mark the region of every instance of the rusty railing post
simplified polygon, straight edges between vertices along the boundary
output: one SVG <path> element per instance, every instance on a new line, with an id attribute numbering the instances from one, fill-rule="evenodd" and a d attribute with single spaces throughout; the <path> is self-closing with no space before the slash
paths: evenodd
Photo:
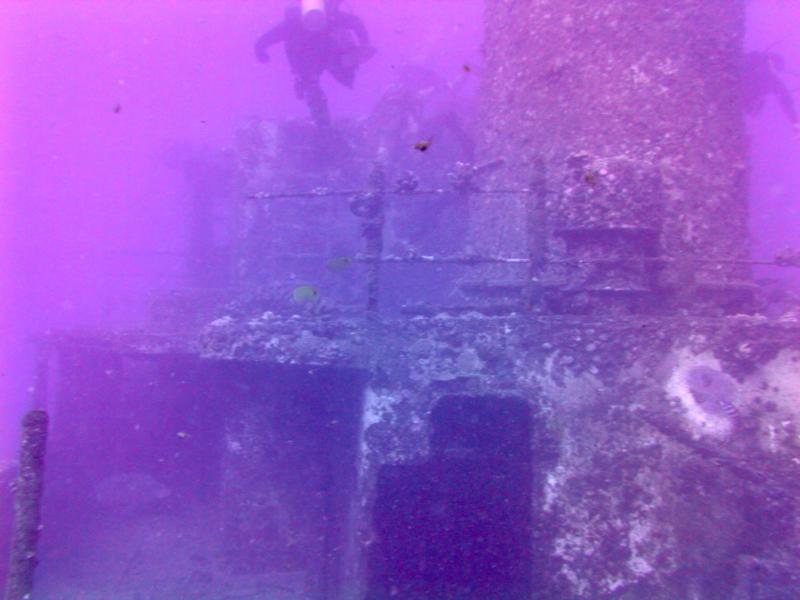
<path id="1" fill-rule="evenodd" d="M 49 364 L 46 355 L 40 357 L 37 363 L 34 391 L 34 408 L 23 417 L 22 424 L 19 472 L 15 485 L 14 496 L 14 528 L 5 596 L 5 600 L 30 600 L 33 589 L 33 574 L 38 563 L 37 548 L 41 527 L 41 502 L 43 486 L 44 465 L 49 421 L 48 415 L 45 409 L 47 393 L 47 381 Z"/>

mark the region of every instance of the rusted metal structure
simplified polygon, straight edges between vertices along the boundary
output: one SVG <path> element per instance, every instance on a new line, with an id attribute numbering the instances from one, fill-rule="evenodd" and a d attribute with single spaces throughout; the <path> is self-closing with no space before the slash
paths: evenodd
<path id="1" fill-rule="evenodd" d="M 325 599 L 442 598 L 738 598 L 793 581 L 798 452 L 800 325 L 791 313 L 772 321 L 761 315 L 745 246 L 744 132 L 736 88 L 744 14 L 728 2 L 616 0 L 559 2 L 487 1 L 487 69 L 480 128 L 483 166 L 439 164 L 434 183 L 386 161 L 359 141 L 358 128 L 338 130 L 336 161 L 319 158 L 327 144 L 303 123 L 259 124 L 241 149 L 243 177 L 233 284 L 229 290 L 172 292 L 149 332 L 51 336 L 59 357 L 61 424 L 53 433 L 52 493 L 60 502 L 135 459 L 164 483 L 208 482 L 185 493 L 213 508 L 226 561 L 245 573 L 303 572 L 302 593 Z M 415 239 L 413 222 L 434 223 L 441 203 L 459 208 L 438 232 L 464 231 L 457 240 Z M 703 390 L 692 384 L 698 372 L 712 378 Z M 102 441 L 111 431 L 117 440 L 111 452 Z"/>

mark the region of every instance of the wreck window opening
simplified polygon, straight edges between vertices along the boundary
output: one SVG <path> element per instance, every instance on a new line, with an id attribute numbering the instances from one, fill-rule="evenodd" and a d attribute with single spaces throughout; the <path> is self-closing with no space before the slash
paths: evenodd
<path id="1" fill-rule="evenodd" d="M 337 598 L 346 584 L 342 576 L 351 498 L 355 494 L 357 453 L 363 383 L 356 372 L 343 369 L 235 363 L 227 366 L 230 397 L 226 429 L 226 455 L 223 462 L 222 511 L 225 521 L 223 527 L 227 560 L 234 568 L 247 573 L 274 577 L 277 582 L 296 574 L 301 577 L 293 585 L 298 593 L 310 598 Z"/>
<path id="2" fill-rule="evenodd" d="M 376 540 L 368 561 L 368 600 L 378 600 L 396 597 L 414 599 L 500 600 L 530 597 L 534 588 L 533 563 L 532 467 L 532 420 L 529 407 L 522 400 L 501 398 L 448 397 L 442 400 L 432 412 L 431 457 L 424 463 L 416 465 L 383 466 L 378 476 L 377 493 L 373 518 Z"/>

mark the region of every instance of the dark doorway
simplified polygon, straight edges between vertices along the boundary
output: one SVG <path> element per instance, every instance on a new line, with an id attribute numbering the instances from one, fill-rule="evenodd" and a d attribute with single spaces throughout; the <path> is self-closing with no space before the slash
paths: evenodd
<path id="1" fill-rule="evenodd" d="M 521 399 L 453 397 L 443 399 L 432 412 L 432 456 L 424 465 L 384 466 L 379 474 L 373 524 L 377 538 L 369 557 L 369 600 L 397 599 L 408 600 L 516 600 L 532 596 L 532 499 L 531 410 Z"/>
<path id="2" fill-rule="evenodd" d="M 224 546 L 229 563 L 242 572 L 259 575 L 304 572 L 305 590 L 297 597 L 330 600 L 344 596 L 347 583 L 343 577 L 348 517 L 356 486 L 356 467 L 363 381 L 359 373 L 342 369 L 238 363 L 227 367 L 227 375 L 224 379 L 230 401 L 226 418 L 226 439 L 248 449 L 228 451 L 223 458 L 222 497 L 225 528 Z"/>

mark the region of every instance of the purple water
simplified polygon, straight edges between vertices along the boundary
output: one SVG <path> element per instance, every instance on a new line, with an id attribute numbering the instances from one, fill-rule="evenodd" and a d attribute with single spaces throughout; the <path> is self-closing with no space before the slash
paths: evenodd
<path id="1" fill-rule="evenodd" d="M 480 103 L 489 77 L 509 79 L 524 105 L 526 85 L 569 85 L 570 62 L 559 63 L 559 47 L 527 60 L 548 62 L 547 78 L 532 82 L 484 61 L 484 10 L 511 11 L 529 3 L 532 14 L 580 15 L 597 7 L 579 0 L 345 0 L 341 9 L 362 18 L 377 53 L 359 68 L 352 90 L 323 76 L 333 127 L 315 127 L 279 43 L 262 65 L 253 45 L 295 3 L 281 0 L 60 0 L 4 0 L 0 8 L 0 560 L 5 562 L 21 419 L 38 397 L 52 418 L 34 599 L 160 599 L 557 600 L 579 598 L 626 600 L 786 599 L 800 596 L 792 571 L 800 559 L 794 488 L 780 486 L 796 476 L 800 395 L 796 323 L 800 272 L 770 264 L 778 252 L 799 246 L 800 134 L 773 87 L 744 118 L 747 127 L 750 249 L 757 300 L 751 311 L 661 304 L 634 333 L 614 320 L 641 313 L 636 300 L 608 300 L 601 319 L 583 296 L 520 311 L 516 302 L 530 302 L 528 246 L 515 244 L 527 221 L 506 215 L 507 230 L 486 219 L 499 196 L 459 185 L 458 175 L 473 174 L 478 187 L 512 185 L 500 175 L 519 155 L 497 156 L 484 143 L 493 107 Z M 751 76 L 780 82 L 790 101 L 800 102 L 800 7 L 790 0 L 750 0 L 741 53 L 764 53 L 770 73 Z M 693 395 L 708 397 L 703 409 L 737 425 L 718 435 L 681 408 Z M 562 237 L 548 257 L 600 259 L 579 234 Z M 643 342 L 610 352 L 604 347 L 627 336 L 657 339 L 663 359 L 647 361 Z M 309 202 L 260 204 L 248 195 L 311 191 Z M 383 173 L 392 199 L 371 214 L 367 188 L 379 189 Z M 638 265 L 613 272 L 607 290 L 639 276 Z M 647 0 L 597 0 L 613 11 L 640 8 Z M 606 174 L 592 166 L 577 181 L 594 189 Z M 36 389 L 35 367 L 47 359 L 48 390 Z M 616 259 L 631 249 L 625 236 L 609 251 Z M 667 339 L 680 319 L 694 334 Z M 370 251 L 387 259 L 375 280 Z M 649 393 L 664 401 L 637 413 Z M 419 264 L 449 256 L 423 275 Z M 637 236 L 641 256 L 656 259 Z M 775 542 L 773 527 L 790 533 Z"/>

